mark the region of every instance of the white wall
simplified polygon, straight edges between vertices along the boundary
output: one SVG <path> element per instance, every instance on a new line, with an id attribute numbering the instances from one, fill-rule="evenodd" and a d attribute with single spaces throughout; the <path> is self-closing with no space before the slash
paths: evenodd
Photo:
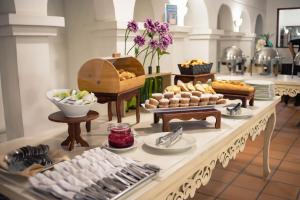
<path id="1" fill-rule="evenodd" d="M 279 8 L 299 7 L 300 7 L 300 1 L 298 0 L 267 0 L 267 4 L 266 21 L 264 28 L 264 32 L 274 34 L 272 38 L 271 39 L 274 45 L 276 45 L 276 38 L 277 10 Z M 280 55 L 287 58 L 288 62 L 291 62 L 292 58 L 292 57 L 288 49 L 286 48 L 278 48 L 278 51 Z"/>

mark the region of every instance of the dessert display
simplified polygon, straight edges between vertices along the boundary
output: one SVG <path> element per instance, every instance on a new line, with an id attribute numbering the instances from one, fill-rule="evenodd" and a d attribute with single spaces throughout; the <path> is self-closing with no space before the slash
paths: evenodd
<path id="1" fill-rule="evenodd" d="M 108 136 L 108 142 L 111 147 L 118 148 L 126 148 L 132 146 L 134 142 L 134 137 L 132 133 L 131 134 L 131 129 L 129 125 L 129 124 L 122 123 L 118 123 L 116 124 L 112 124 L 109 128 L 110 133 Z"/>
<path id="2" fill-rule="evenodd" d="M 39 192 L 40 195 L 47 195 L 46 199 L 79 199 L 107 199 L 105 200 L 116 199 L 122 196 L 136 187 L 140 184 L 156 175 L 160 170 L 160 168 L 154 165 L 141 163 L 128 158 L 123 157 L 102 148 L 95 148 L 84 152 L 80 155 L 75 156 L 72 160 L 59 163 L 55 165 L 53 170 L 48 170 L 42 173 L 39 173 L 28 179 L 32 188 Z"/>
<path id="3" fill-rule="evenodd" d="M 219 80 L 221 81 L 216 81 L 212 82 L 212 87 L 215 91 L 220 93 L 235 94 L 249 94 L 254 92 L 254 87 L 251 86 L 241 81 L 227 80 Z"/>
<path id="4" fill-rule="evenodd" d="M 117 70 L 119 74 L 119 78 L 121 82 L 122 81 L 129 79 L 134 78 L 136 77 L 135 73 L 127 71 L 123 69 L 119 69 L 121 70 Z"/>
<path id="5" fill-rule="evenodd" d="M 192 82 L 187 83 L 183 83 L 183 82 L 179 80 L 176 86 L 172 87 L 168 86 L 168 90 L 165 90 L 164 93 L 154 93 L 150 99 L 145 102 L 145 109 L 167 108 L 188 107 L 192 107 L 222 104 L 226 104 L 226 100 L 223 94 L 217 94 L 212 87 L 208 84 L 204 84 L 198 83 L 195 85 L 192 84 Z M 172 90 L 172 89 L 176 89 L 176 92 Z"/>
<path id="6" fill-rule="evenodd" d="M 212 67 L 212 63 L 208 63 L 204 61 L 201 59 L 194 59 L 190 60 L 185 62 L 186 63 L 178 64 L 179 69 L 181 73 L 181 74 L 188 75 L 205 74 L 211 73 L 210 72 Z"/>

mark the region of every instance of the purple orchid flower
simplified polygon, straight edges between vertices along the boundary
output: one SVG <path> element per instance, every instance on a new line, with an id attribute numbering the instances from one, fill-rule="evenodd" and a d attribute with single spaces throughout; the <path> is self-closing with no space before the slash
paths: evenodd
<path id="1" fill-rule="evenodd" d="M 146 19 L 145 24 L 144 22 L 144 26 L 147 31 L 148 32 L 154 34 L 152 33 L 156 33 L 156 27 L 152 20 L 150 19 Z"/>
<path id="2" fill-rule="evenodd" d="M 169 24 L 167 23 L 162 23 L 159 27 L 158 29 L 158 33 L 161 35 L 163 35 L 169 32 Z"/>
<path id="3" fill-rule="evenodd" d="M 157 40 L 151 39 L 149 42 L 149 44 L 150 48 L 155 49 L 159 47 L 159 42 Z"/>
<path id="4" fill-rule="evenodd" d="M 130 31 L 134 32 L 134 33 L 138 31 L 138 24 L 133 20 L 131 21 L 129 21 L 127 25 L 127 29 L 131 30 Z"/>
<path id="5" fill-rule="evenodd" d="M 137 35 L 134 39 L 134 43 L 140 47 L 144 45 L 145 43 L 145 38 L 139 35 Z"/>
<path id="6" fill-rule="evenodd" d="M 172 42 L 169 37 L 168 35 L 165 35 L 161 37 L 159 41 L 159 47 L 160 49 L 165 51 L 171 43 Z"/>

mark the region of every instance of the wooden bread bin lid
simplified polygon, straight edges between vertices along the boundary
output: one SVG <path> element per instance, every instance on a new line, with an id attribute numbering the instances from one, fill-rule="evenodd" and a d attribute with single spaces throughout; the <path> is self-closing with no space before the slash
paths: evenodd
<path id="1" fill-rule="evenodd" d="M 143 87 L 145 80 L 145 72 L 143 67 L 137 59 L 133 57 L 126 57 L 114 58 L 108 57 L 110 58 L 97 58 L 89 60 L 82 66 L 78 73 L 78 86 L 80 90 L 86 90 L 91 92 L 114 93 L 118 93 L 134 88 Z M 136 77 L 121 81 L 120 80 L 118 70 L 122 69 L 129 72 L 135 73 Z"/>

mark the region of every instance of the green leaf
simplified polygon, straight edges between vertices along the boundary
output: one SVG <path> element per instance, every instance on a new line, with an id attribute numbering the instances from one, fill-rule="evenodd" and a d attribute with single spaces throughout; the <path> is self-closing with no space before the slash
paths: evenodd
<path id="1" fill-rule="evenodd" d="M 139 50 L 136 46 L 135 49 L 135 56 L 136 58 L 139 52 Z"/>
<path id="2" fill-rule="evenodd" d="M 166 51 L 160 51 L 162 50 L 158 51 L 158 53 L 160 56 L 170 54 L 170 53 Z"/>

